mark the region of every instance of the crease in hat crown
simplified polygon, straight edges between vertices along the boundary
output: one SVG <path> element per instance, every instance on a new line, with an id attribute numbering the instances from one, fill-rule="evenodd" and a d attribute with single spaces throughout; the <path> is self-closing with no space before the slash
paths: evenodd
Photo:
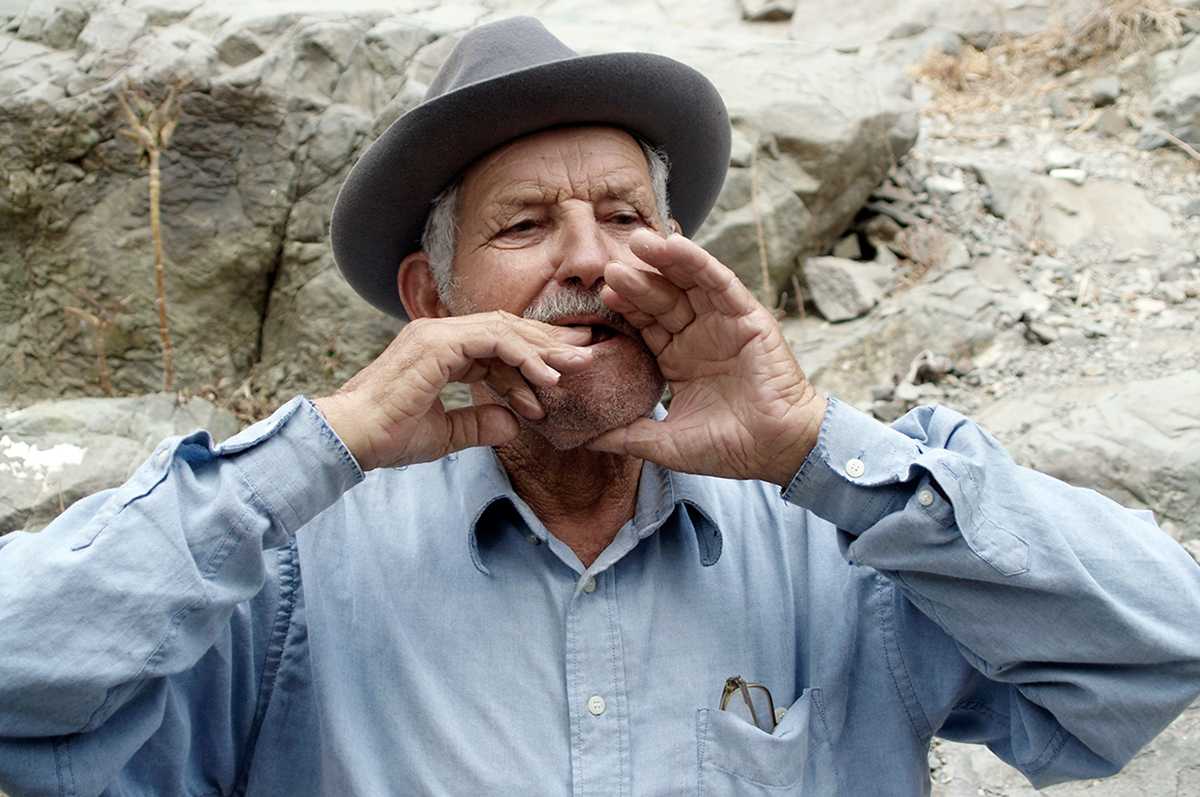
<path id="1" fill-rule="evenodd" d="M 685 235 L 692 235 L 714 205 L 729 166 L 730 124 L 724 104 L 712 83 L 693 68 L 664 56 L 633 51 L 579 56 L 532 17 L 513 17 L 477 27 L 464 34 L 438 70 L 421 103 L 400 117 L 374 141 L 348 175 L 335 203 L 329 231 L 336 263 L 349 284 L 372 305 L 391 315 L 407 319 L 395 280 L 401 260 L 420 248 L 420 237 L 431 202 L 441 190 L 474 162 L 506 142 L 547 128 L 579 124 L 601 124 L 626 129 L 666 152 L 672 166 L 668 187 L 674 216 Z"/>

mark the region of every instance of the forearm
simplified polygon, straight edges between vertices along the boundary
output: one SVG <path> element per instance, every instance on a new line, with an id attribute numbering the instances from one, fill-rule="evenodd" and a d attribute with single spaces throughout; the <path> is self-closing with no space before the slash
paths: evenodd
<path id="1" fill-rule="evenodd" d="M 97 726 L 146 680 L 187 670 L 203 655 L 228 622 L 234 607 L 254 596 L 264 583 L 263 549 L 277 545 L 361 477 L 351 459 L 305 401 L 297 401 L 260 426 L 214 447 L 206 434 L 166 442 L 122 488 L 81 501 L 38 535 L 8 535 L 0 546 L 0 628 L 4 628 L 4 654 L 0 659 L 0 736 L 33 736 L 71 733 Z"/>

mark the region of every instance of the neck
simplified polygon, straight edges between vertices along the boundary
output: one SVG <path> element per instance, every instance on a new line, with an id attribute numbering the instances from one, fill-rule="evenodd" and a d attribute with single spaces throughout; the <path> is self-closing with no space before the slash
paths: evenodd
<path id="1" fill-rule="evenodd" d="M 516 492 L 530 507 L 551 533 L 574 551 L 585 567 L 590 566 L 614 538 L 621 527 L 634 516 L 642 460 L 590 451 L 584 448 L 557 450 L 538 434 L 526 428 L 516 440 L 495 449 Z"/>

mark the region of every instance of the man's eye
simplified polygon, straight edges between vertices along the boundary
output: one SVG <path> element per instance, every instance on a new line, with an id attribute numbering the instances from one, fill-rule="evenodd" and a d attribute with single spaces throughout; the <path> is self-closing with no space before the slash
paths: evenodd
<path id="1" fill-rule="evenodd" d="M 536 222 L 532 220 L 523 220 L 510 225 L 502 230 L 501 235 L 523 234 L 534 231 L 538 226 Z"/>

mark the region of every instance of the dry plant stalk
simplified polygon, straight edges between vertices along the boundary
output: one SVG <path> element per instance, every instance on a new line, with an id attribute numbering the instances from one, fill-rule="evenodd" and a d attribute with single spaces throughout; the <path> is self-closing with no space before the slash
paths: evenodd
<path id="1" fill-rule="evenodd" d="M 760 209 L 758 204 L 759 192 L 757 178 L 757 146 L 751 152 L 750 174 L 751 180 L 751 202 L 756 228 L 756 234 L 760 259 L 761 279 L 758 299 L 765 306 L 769 306 L 772 293 L 765 239 Z"/>
<path id="2" fill-rule="evenodd" d="M 116 394 L 109 377 L 106 352 L 105 333 L 117 315 L 130 312 L 129 306 L 134 297 L 133 293 L 113 305 L 104 305 L 87 291 L 76 289 L 77 295 L 93 307 L 91 311 L 75 307 L 65 307 L 65 311 L 91 330 L 94 334 L 100 384 L 110 398 Z"/>
<path id="3" fill-rule="evenodd" d="M 164 363 L 164 390 L 169 392 L 172 388 L 174 366 L 170 340 L 163 273 L 160 200 L 161 196 L 161 153 L 167 149 L 178 122 L 181 105 L 179 94 L 187 84 L 173 80 L 169 84 L 161 101 L 156 104 L 130 81 L 128 91 L 116 96 L 125 115 L 129 128 L 120 130 L 121 134 L 134 141 L 142 150 L 149 174 L 149 202 L 156 288 L 156 306 L 158 311 Z"/>

